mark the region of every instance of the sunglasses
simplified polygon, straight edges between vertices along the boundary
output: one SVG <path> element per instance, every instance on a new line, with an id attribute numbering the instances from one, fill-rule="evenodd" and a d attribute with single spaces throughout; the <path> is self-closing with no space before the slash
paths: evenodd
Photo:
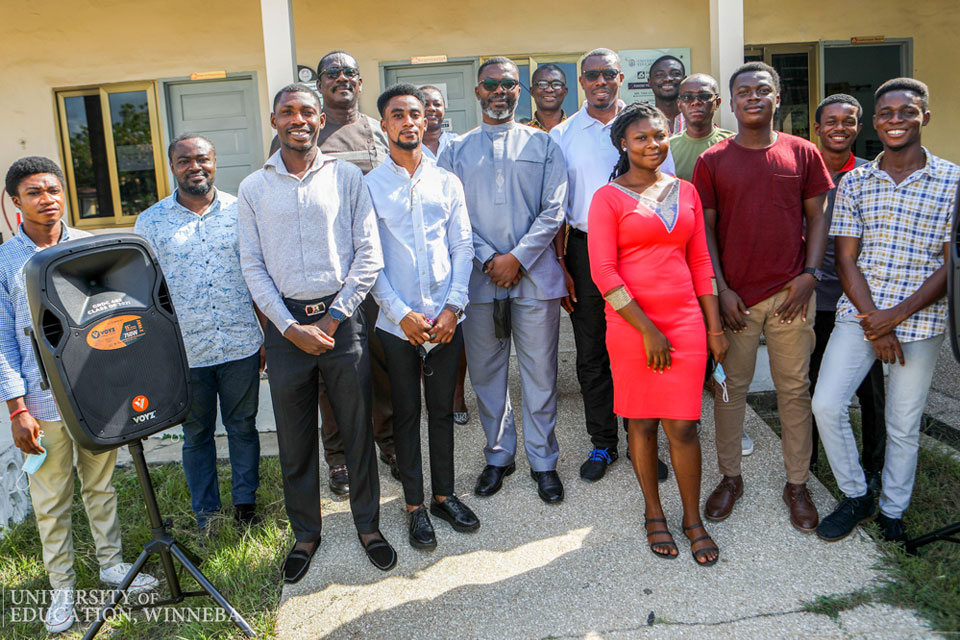
<path id="1" fill-rule="evenodd" d="M 583 71 L 582 75 L 585 80 L 592 82 L 598 79 L 602 75 L 605 81 L 612 81 L 620 75 L 621 71 L 613 68 L 608 68 L 601 70 L 591 70 Z"/>
<path id="2" fill-rule="evenodd" d="M 478 84 L 487 92 L 493 92 L 497 90 L 498 86 L 503 88 L 506 91 L 510 91 L 519 85 L 519 81 L 511 78 L 491 79 L 487 78 Z"/>
<path id="3" fill-rule="evenodd" d="M 337 79 L 341 73 L 347 78 L 351 79 L 359 76 L 359 69 L 352 67 L 330 67 L 323 70 L 321 73 L 330 79 Z"/>
<path id="4" fill-rule="evenodd" d="M 707 104 L 713 102 L 718 96 L 713 93 L 704 92 L 700 93 L 683 93 L 678 96 L 678 100 L 683 103 L 692 103 L 698 100 L 703 103 Z"/>
<path id="5" fill-rule="evenodd" d="M 541 81 L 533 82 L 532 88 L 536 88 L 542 91 L 546 91 L 549 87 L 555 91 L 560 91 L 566 87 L 565 83 L 558 81 Z"/>

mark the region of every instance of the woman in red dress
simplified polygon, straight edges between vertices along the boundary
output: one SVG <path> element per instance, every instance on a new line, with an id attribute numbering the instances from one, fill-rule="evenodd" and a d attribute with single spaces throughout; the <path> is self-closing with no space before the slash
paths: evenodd
<path id="1" fill-rule="evenodd" d="M 609 184 L 596 191 L 590 208 L 588 244 L 592 277 L 606 299 L 607 345 L 614 379 L 614 413 L 628 418 L 630 456 L 645 499 L 645 523 L 650 549 L 660 557 L 676 558 L 678 551 L 663 514 L 657 483 L 657 428 L 662 423 L 670 445 L 671 457 L 683 505 L 683 527 L 696 563 L 707 567 L 718 561 L 719 549 L 704 529 L 699 516 L 701 453 L 697 430 L 708 347 L 716 362 L 722 362 L 729 346 L 722 329 L 699 196 L 691 183 L 661 173 L 659 167 L 667 156 L 669 131 L 665 115 L 649 104 L 634 104 L 622 110 L 611 127 L 611 139 L 621 155 Z"/>

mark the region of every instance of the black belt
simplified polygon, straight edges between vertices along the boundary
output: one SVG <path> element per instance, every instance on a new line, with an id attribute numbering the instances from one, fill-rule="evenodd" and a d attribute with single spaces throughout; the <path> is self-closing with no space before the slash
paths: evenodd
<path id="1" fill-rule="evenodd" d="M 330 305 L 336 297 L 336 293 L 325 297 L 311 300 L 297 300 L 285 298 L 282 300 L 288 309 L 296 318 L 297 316 L 317 319 L 317 317 L 328 311 Z"/>
<path id="2" fill-rule="evenodd" d="M 570 236 L 580 238 L 586 240 L 587 238 L 587 233 L 573 227 L 571 227 L 569 232 Z"/>

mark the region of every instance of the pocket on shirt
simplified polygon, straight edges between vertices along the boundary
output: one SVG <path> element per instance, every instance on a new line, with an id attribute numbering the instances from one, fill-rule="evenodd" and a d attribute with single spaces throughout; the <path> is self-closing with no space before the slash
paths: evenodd
<path id="1" fill-rule="evenodd" d="M 532 181 L 541 181 L 543 176 L 544 168 L 544 162 L 541 160 L 534 160 L 521 158 L 516 160 L 516 170 L 523 184 L 528 184 Z"/>
<path id="2" fill-rule="evenodd" d="M 790 209 L 795 209 L 802 203 L 802 190 L 801 177 L 793 175 L 774 175 L 772 179 L 772 201 L 775 206 Z"/>

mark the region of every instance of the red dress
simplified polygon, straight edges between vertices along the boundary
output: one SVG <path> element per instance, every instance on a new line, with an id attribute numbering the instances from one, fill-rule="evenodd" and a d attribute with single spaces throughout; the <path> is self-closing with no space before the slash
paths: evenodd
<path id="1" fill-rule="evenodd" d="M 614 412 L 622 417 L 699 420 L 707 353 L 705 325 L 697 297 L 712 292 L 713 271 L 706 243 L 702 209 L 698 194 L 691 183 L 679 179 L 678 190 L 661 205 L 612 183 L 597 190 L 590 206 L 588 244 L 592 278 L 602 294 L 622 285 L 676 350 L 671 353 L 671 368 L 660 374 L 647 367 L 642 335 L 607 303 L 605 309 L 607 323 L 606 342 L 610 358 L 614 387 Z"/>

